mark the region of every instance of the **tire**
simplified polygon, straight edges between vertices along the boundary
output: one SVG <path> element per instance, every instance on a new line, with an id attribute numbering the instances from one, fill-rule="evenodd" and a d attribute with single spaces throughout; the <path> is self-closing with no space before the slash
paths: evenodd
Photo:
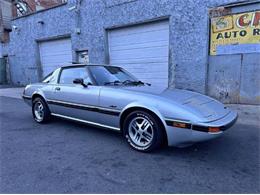
<path id="1" fill-rule="evenodd" d="M 144 152 L 149 152 L 154 150 L 157 149 L 162 146 L 162 144 L 164 136 L 163 132 L 163 128 L 158 118 L 147 112 L 143 111 L 134 111 L 127 116 L 123 124 L 123 134 L 129 144 L 133 149 Z"/>
<path id="2" fill-rule="evenodd" d="M 41 98 L 38 97 L 34 99 L 32 105 L 32 112 L 34 120 L 38 123 L 45 123 L 49 121 L 51 117 L 50 117 L 51 115 L 48 107 L 45 101 Z"/>

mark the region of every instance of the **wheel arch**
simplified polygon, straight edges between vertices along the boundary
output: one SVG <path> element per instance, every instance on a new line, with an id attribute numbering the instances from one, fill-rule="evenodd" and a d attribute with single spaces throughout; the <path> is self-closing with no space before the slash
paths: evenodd
<path id="1" fill-rule="evenodd" d="M 37 97 L 42 99 L 45 103 L 46 104 L 48 109 L 49 109 L 49 106 L 45 97 L 42 93 L 34 92 L 36 93 L 33 93 L 31 101 L 32 101 L 32 106 L 33 104 L 33 102 L 36 97 L 37 99 Z"/>
<path id="2" fill-rule="evenodd" d="M 34 101 L 34 99 L 38 98 L 36 97 L 43 99 L 45 101 L 44 97 L 40 94 L 36 93 L 32 95 L 32 101 Z"/>
<path id="3" fill-rule="evenodd" d="M 157 118 L 158 120 L 161 124 L 160 124 L 162 127 L 163 128 L 164 140 L 165 141 L 167 142 L 166 144 L 168 145 L 168 139 L 166 130 L 165 121 L 164 121 L 162 116 L 158 110 L 145 107 L 146 106 L 139 105 L 135 105 L 133 106 L 129 106 L 122 111 L 120 115 L 120 129 L 124 128 L 123 127 L 123 124 L 126 117 L 131 113 L 135 111 L 143 111 L 147 112 Z"/>
<path id="4" fill-rule="evenodd" d="M 46 100 L 44 95 L 41 91 L 37 91 L 33 93 L 32 96 L 32 101 L 36 98 L 38 97 L 41 98 L 46 102 Z"/>

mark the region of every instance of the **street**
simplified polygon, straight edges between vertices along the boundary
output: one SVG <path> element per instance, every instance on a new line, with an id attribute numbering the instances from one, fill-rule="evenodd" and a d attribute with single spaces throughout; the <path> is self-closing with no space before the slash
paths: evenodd
<path id="1" fill-rule="evenodd" d="M 236 124 L 221 137 L 215 140 L 196 144 L 187 148 L 166 147 L 153 153 L 141 153 L 131 149 L 120 134 L 116 132 L 96 128 L 60 119 L 53 119 L 50 123 L 42 125 L 34 122 L 31 113 L 31 108 L 20 99 L 0 96 L 0 120 L 1 124 L 0 139 L 0 193 L 260 193 L 259 140 L 259 121 L 260 117 L 259 106 L 243 106 L 229 105 L 239 111 L 239 118 Z"/>

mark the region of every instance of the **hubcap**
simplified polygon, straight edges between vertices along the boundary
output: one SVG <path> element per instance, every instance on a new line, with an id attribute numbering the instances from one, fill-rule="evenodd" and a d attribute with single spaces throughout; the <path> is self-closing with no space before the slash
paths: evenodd
<path id="1" fill-rule="evenodd" d="M 37 121 L 42 121 L 44 116 L 43 105 L 41 102 L 37 102 L 36 104 L 35 102 L 34 109 L 34 113 Z"/>
<path id="2" fill-rule="evenodd" d="M 130 122 L 129 127 L 129 135 L 131 139 L 136 145 L 140 147 L 144 147 L 148 146 L 151 142 L 153 138 L 154 134 L 154 131 L 152 125 L 150 121 L 143 117 L 136 117 Z"/>

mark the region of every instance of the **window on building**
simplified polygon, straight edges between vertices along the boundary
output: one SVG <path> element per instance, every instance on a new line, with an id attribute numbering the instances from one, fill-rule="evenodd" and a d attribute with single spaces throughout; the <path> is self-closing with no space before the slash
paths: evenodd
<path id="1" fill-rule="evenodd" d="M 84 50 L 82 51 L 77 51 L 77 55 L 78 61 L 79 63 L 88 64 L 89 63 L 89 59 L 88 50 Z"/>
<path id="2" fill-rule="evenodd" d="M 13 1 L 13 5 L 15 9 L 14 17 L 18 17 L 21 16 L 35 12 L 46 9 L 60 5 L 61 5 L 67 2 L 67 0 L 15 0 L 17 1 Z"/>

